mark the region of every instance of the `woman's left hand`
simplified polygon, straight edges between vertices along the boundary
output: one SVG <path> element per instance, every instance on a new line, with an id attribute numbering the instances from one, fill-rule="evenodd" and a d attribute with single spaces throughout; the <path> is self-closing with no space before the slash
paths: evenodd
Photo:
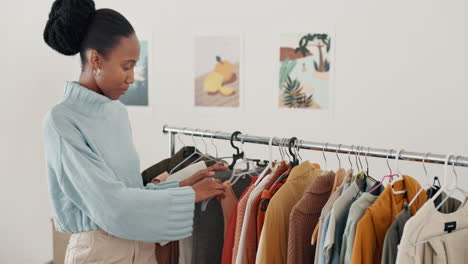
<path id="1" fill-rule="evenodd" d="M 228 169 L 228 165 L 223 162 L 220 162 L 216 164 L 205 169 L 199 171 L 187 179 L 180 182 L 180 187 L 187 186 L 192 186 L 205 178 L 209 177 L 213 177 L 215 173 L 215 171 L 223 171 Z"/>

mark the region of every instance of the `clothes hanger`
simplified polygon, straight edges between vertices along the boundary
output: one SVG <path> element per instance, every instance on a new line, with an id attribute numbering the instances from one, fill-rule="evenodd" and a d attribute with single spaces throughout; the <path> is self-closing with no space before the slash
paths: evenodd
<path id="1" fill-rule="evenodd" d="M 444 192 L 448 193 L 447 194 L 446 198 L 438 205 L 432 213 L 435 213 L 448 198 L 452 195 L 455 190 L 459 190 L 466 198 L 468 196 L 468 192 L 465 191 L 461 189 L 457 186 L 458 175 L 454 169 L 454 165 L 457 161 L 459 156 L 458 155 L 456 161 L 453 162 L 452 165 L 454 172 L 454 182 L 453 186 L 449 186 L 448 180 L 447 175 L 448 177 L 448 165 L 452 156 L 454 156 L 454 154 L 450 153 L 446 155 L 446 156 L 444 164 L 444 168 L 443 181 L 444 183 L 435 195 L 431 198 L 431 202 L 433 202 Z M 414 236 L 413 241 L 416 241 L 415 246 L 417 246 L 423 244 L 427 242 L 427 240 L 418 241 L 417 240 L 417 238 L 424 225 L 420 225 L 418 231 L 414 232 Z M 427 216 L 426 221 L 429 222 L 431 218 Z"/>
<path id="2" fill-rule="evenodd" d="M 443 201 L 436 207 L 436 210 L 440 210 L 438 209 L 447 201 L 449 197 L 452 197 L 455 191 L 459 191 L 461 194 L 465 196 L 465 200 L 468 196 L 468 191 L 466 191 L 459 187 L 458 180 L 458 175 L 455 169 L 455 164 L 461 156 L 457 156 L 455 161 L 452 164 L 453 173 L 454 177 L 454 181 L 453 186 L 451 186 L 448 184 L 448 180 L 446 183 L 447 178 L 444 179 L 444 182 L 447 187 L 447 195 Z"/>
<path id="3" fill-rule="evenodd" d="M 361 150 L 362 149 L 360 146 L 356 146 L 355 162 L 357 167 L 357 174 L 352 177 L 352 181 L 355 181 L 359 179 L 361 180 L 363 178 L 364 183 L 361 187 L 360 184 L 356 184 L 359 188 L 357 193 L 353 196 L 353 200 L 356 200 L 359 194 L 363 192 L 366 188 L 367 182 L 366 184 L 365 178 L 366 176 L 362 174 L 363 168 L 362 163 L 360 158 Z M 354 149 L 354 144 L 352 147 L 353 151 Z"/>
<path id="4" fill-rule="evenodd" d="M 288 139 L 286 138 L 282 138 L 278 146 L 280 151 L 280 155 L 282 156 L 282 162 L 289 162 L 290 165 L 291 161 L 290 160 L 288 161 L 284 160 L 284 156 L 290 156 L 286 153 L 288 152 L 284 149 L 286 149 L 286 145 L 288 141 Z M 273 186 L 282 181 L 289 176 L 289 173 L 284 172 L 277 180 L 276 180 L 272 186 Z M 281 153 L 287 154 L 285 155 L 281 155 Z"/>
<path id="5" fill-rule="evenodd" d="M 322 149 L 322 153 L 324 161 L 325 167 L 325 169 L 323 173 L 322 174 L 322 175 L 327 172 L 328 172 L 327 159 L 325 155 L 325 148 L 329 147 L 328 146 L 328 142 L 327 141 L 325 145 Z"/>
<path id="6" fill-rule="evenodd" d="M 297 137 L 291 137 L 293 138 L 289 139 L 288 144 L 289 153 L 290 153 L 293 159 L 291 163 L 292 168 L 298 165 L 299 163 L 298 159 L 297 158 L 292 149 L 293 145 L 297 141 Z"/>
<path id="7" fill-rule="evenodd" d="M 405 190 L 395 191 L 393 187 L 396 182 L 402 181 L 404 180 L 400 172 L 400 162 L 399 164 L 400 159 L 399 159 L 403 149 L 399 149 L 396 156 L 395 163 L 397 165 L 395 165 L 397 173 L 394 176 L 398 177 L 390 182 L 392 189 L 393 194 L 403 194 L 407 192 L 405 188 Z"/>
<path id="8" fill-rule="evenodd" d="M 216 152 L 216 156 L 214 157 L 208 153 L 208 148 L 206 143 L 204 139 L 204 136 L 202 136 L 202 140 L 205 146 L 206 154 L 206 158 L 209 160 L 216 161 L 214 162 L 218 162 L 222 161 L 218 158 L 218 153 L 217 148 L 214 144 L 213 139 L 213 135 L 211 135 L 211 142 L 212 144 L 215 148 Z M 205 130 L 205 134 L 207 134 L 209 130 Z"/>
<path id="9" fill-rule="evenodd" d="M 339 168 L 337 169 L 339 169 L 343 168 L 341 166 L 341 161 L 339 156 L 338 153 L 341 149 L 342 144 L 339 144 L 338 149 L 336 151 L 336 158 L 337 156 L 339 166 L 338 166 Z"/>
<path id="10" fill-rule="evenodd" d="M 286 155 L 288 159 L 289 164 L 293 163 L 292 162 L 292 159 L 290 158 L 292 158 L 288 152 L 287 148 L 286 148 L 288 141 L 287 137 L 286 139 L 285 137 L 283 140 L 282 148 L 283 146 L 283 151 Z"/>
<path id="11" fill-rule="evenodd" d="M 192 133 L 192 139 L 194 143 L 194 152 L 191 154 L 181 162 L 174 167 L 169 173 L 170 175 L 174 173 L 174 171 L 191 158 L 196 155 L 203 155 L 203 153 L 199 152 L 197 148 L 196 143 L 194 139 L 194 133 Z"/>
<path id="12" fill-rule="evenodd" d="M 354 146 L 353 144 L 348 152 L 348 160 L 350 165 L 350 169 L 352 172 L 353 168 L 352 162 L 351 159 L 351 155 L 350 157 L 351 153 L 352 150 Z"/>
<path id="13" fill-rule="evenodd" d="M 296 143 L 295 146 L 296 154 L 298 158 L 299 163 L 300 163 L 304 160 L 303 159 L 300 154 L 299 148 L 299 144 L 302 144 L 303 141 L 301 140 L 296 140 L 295 143 Z"/>
<path id="14" fill-rule="evenodd" d="M 374 182 L 374 183 L 378 181 L 371 177 L 370 178 L 368 171 L 368 164 L 367 155 L 369 151 L 370 148 L 368 148 L 368 152 L 366 152 L 365 160 L 367 165 L 367 169 L 365 171 L 361 158 L 364 152 L 363 149 L 365 147 L 361 146 L 356 147 L 358 151 L 358 155 L 357 155 L 359 163 L 356 165 L 359 165 L 358 173 L 356 175 L 356 179 L 358 179 L 362 180 L 364 184 L 360 187 L 360 192 L 364 192 L 367 188 L 370 181 Z"/>
<path id="15" fill-rule="evenodd" d="M 188 149 L 186 149 L 187 146 L 186 145 L 182 140 L 180 136 L 182 134 L 180 133 L 175 133 L 177 134 L 177 138 L 182 145 L 181 150 L 183 149 L 184 151 L 182 156 L 184 157 L 182 158 L 185 158 L 192 154 L 193 152 Z M 186 127 L 184 127 L 183 130 L 186 130 Z"/>
<path id="16" fill-rule="evenodd" d="M 358 169 L 357 173 L 359 174 L 362 170 L 362 165 L 361 161 L 359 157 L 360 157 L 360 147 L 358 146 L 356 146 L 356 150 L 355 159 L 356 165 Z"/>
<path id="17" fill-rule="evenodd" d="M 351 180 L 351 182 L 354 182 L 357 178 L 361 170 L 360 166 L 359 165 L 358 160 L 357 158 L 359 154 L 358 150 L 358 146 L 356 146 L 356 150 L 353 144 L 351 147 L 351 151 L 355 152 L 354 153 L 356 167 L 357 169 L 356 174 L 352 175 Z"/>
<path id="18" fill-rule="evenodd" d="M 368 181 L 367 180 L 368 176 L 366 172 L 363 167 L 361 157 L 363 153 L 363 146 L 356 146 L 356 156 L 355 154 L 356 160 L 357 172 L 352 178 L 353 181 L 360 180 L 360 183 L 358 184 L 359 190 L 355 197 L 356 198 L 359 193 L 364 192 L 367 188 Z"/>
<path id="19" fill-rule="evenodd" d="M 241 140 L 241 158 L 236 160 L 240 160 L 240 162 L 239 163 L 235 162 L 234 163 L 232 174 L 230 179 L 228 181 L 233 185 L 237 182 L 240 177 L 247 175 L 251 176 L 253 175 L 250 174 L 258 172 L 252 160 L 247 159 L 243 148 L 244 144 L 244 137 L 242 137 Z M 245 168 L 242 167 L 245 166 Z"/>
<path id="20" fill-rule="evenodd" d="M 356 158 L 356 164 L 358 168 L 357 174 L 355 176 L 355 180 L 359 177 L 364 180 L 366 180 L 367 176 L 366 172 L 364 171 L 364 167 L 362 164 L 361 157 L 363 146 L 357 146 L 356 149 L 357 153 Z M 366 184 L 362 187 L 365 189 L 366 188 Z"/>
<path id="21" fill-rule="evenodd" d="M 216 162 L 218 162 L 219 161 L 215 159 L 210 155 L 208 153 L 208 148 L 206 143 L 204 139 L 204 134 L 203 136 L 202 134 L 201 139 L 204 145 L 205 149 L 205 153 L 198 158 L 199 159 L 194 160 L 191 164 L 194 164 L 202 160 L 202 159 L 209 160 Z M 206 134 L 208 130 L 205 130 L 205 134 Z"/>
<path id="22" fill-rule="evenodd" d="M 182 145 L 184 148 L 186 146 L 182 139 L 180 137 L 181 133 L 178 132 L 177 135 L 177 137 L 179 141 Z M 182 129 L 184 130 L 187 128 L 185 127 Z"/>
<path id="23" fill-rule="evenodd" d="M 368 160 L 368 155 L 370 152 L 370 148 L 369 146 L 365 156 L 366 166 L 366 174 L 367 178 L 370 178 L 374 183 L 374 184 L 378 182 L 378 180 L 377 180 L 371 176 L 370 175 L 369 165 Z"/>
<path id="24" fill-rule="evenodd" d="M 370 147 L 368 147 L 368 151 L 367 151 L 365 156 L 366 166 L 366 173 L 369 178 L 370 176 L 369 172 L 369 168 L 368 157 L 367 159 L 369 152 L 370 154 Z M 378 180 L 376 180 L 374 179 L 376 181 Z M 372 177 L 371 178 L 373 179 Z"/>
<path id="25" fill-rule="evenodd" d="M 237 131 L 232 134 L 231 139 L 231 146 L 236 149 L 237 154 L 233 154 L 233 163 L 231 163 L 230 168 L 232 171 L 231 177 L 228 180 L 232 186 L 243 176 L 251 176 L 252 173 L 256 172 L 255 166 L 253 166 L 252 161 L 246 159 L 245 154 L 243 148 L 244 141 L 244 137 L 242 137 L 241 142 L 241 151 L 239 151 L 239 148 L 232 143 L 235 136 L 238 140 L 237 135 L 241 134 L 241 131 Z M 206 211 L 207 206 L 209 202 L 214 198 L 212 197 L 202 202 L 201 209 L 202 212 Z M 246 166 L 246 169 L 240 169 L 240 173 L 236 170 L 243 165 Z M 241 160 L 240 163 L 236 161 Z"/>
<path id="26" fill-rule="evenodd" d="M 441 193 L 446 191 L 447 189 L 448 184 L 447 183 L 448 165 L 449 162 L 451 157 L 455 155 L 451 153 L 450 153 L 448 154 L 447 155 L 444 164 L 444 173 L 443 177 L 444 183 L 441 187 L 431 199 L 432 199 L 435 201 L 441 194 Z"/>
<path id="27" fill-rule="evenodd" d="M 273 157 L 272 142 L 274 138 L 275 137 L 270 137 L 268 145 L 269 155 L 269 161 L 268 165 L 265 169 L 260 175 L 257 179 L 257 181 L 253 184 L 256 186 L 260 183 L 265 176 L 270 174 L 274 174 L 279 166 L 280 163 L 278 161 L 273 167 Z M 269 174 L 265 173 L 269 170 L 270 170 L 270 172 Z"/>
<path id="28" fill-rule="evenodd" d="M 363 146 L 358 146 L 358 159 L 360 167 L 360 171 L 361 173 L 365 173 L 364 167 L 362 161 L 362 159 L 361 158 L 364 152 L 363 151 Z"/>
<path id="29" fill-rule="evenodd" d="M 351 150 L 352 152 L 354 146 L 353 144 L 348 152 L 348 160 L 350 165 L 350 169 L 353 170 L 353 165 L 351 159 L 351 155 L 350 157 L 351 153 Z"/>
<path id="30" fill-rule="evenodd" d="M 422 165 L 425 172 L 425 177 L 422 177 L 426 179 L 426 180 L 420 181 L 421 183 L 421 187 L 420 189 L 413 198 L 408 205 L 408 208 L 411 208 L 412 204 L 416 201 L 417 198 L 425 189 L 424 185 L 429 186 L 429 184 L 425 185 L 427 178 L 428 178 L 428 174 L 427 170 L 425 166 L 425 161 L 427 158 L 429 154 L 428 152 L 425 157 L 424 159 L 423 157 Z"/>
<path id="31" fill-rule="evenodd" d="M 360 153 L 358 157 L 359 157 L 359 161 L 361 168 L 361 172 L 366 173 L 366 169 L 365 171 L 364 168 L 361 158 L 362 157 L 364 153 L 363 148 L 365 147 L 361 146 L 360 147 Z"/>
<path id="32" fill-rule="evenodd" d="M 434 176 L 432 185 L 430 185 L 427 192 L 428 198 L 432 198 L 434 195 L 441 187 L 440 181 L 438 176 Z M 427 159 L 427 158 L 430 153 L 430 152 L 426 154 L 425 159 Z M 426 171 L 425 165 L 424 167 L 425 171 Z"/>
<path id="33" fill-rule="evenodd" d="M 269 145 L 269 163 L 268 167 L 272 170 L 273 170 L 273 153 L 272 144 L 274 137 L 270 137 L 268 147 Z"/>
<path id="34" fill-rule="evenodd" d="M 388 161 L 389 154 L 390 156 L 393 151 L 393 149 L 392 149 L 387 153 L 386 160 L 387 166 L 389 170 L 390 174 L 383 176 L 379 184 L 378 184 L 367 193 L 371 193 L 373 192 L 378 188 L 381 186 L 382 186 L 383 182 L 386 178 L 388 178 L 390 182 L 391 182 L 396 175 L 394 175 Z"/>
<path id="35" fill-rule="evenodd" d="M 235 131 L 231 136 L 230 143 L 232 147 L 236 150 L 236 153 L 232 155 L 233 160 L 229 167 L 231 170 L 233 169 L 237 161 L 238 160 L 243 158 L 244 156 L 244 152 L 240 152 L 238 147 L 234 145 L 233 141 L 235 137 L 238 141 L 239 140 L 238 135 L 243 134 L 239 131 Z"/>
<path id="36" fill-rule="evenodd" d="M 219 159 L 218 154 L 218 150 L 216 144 L 214 143 L 213 136 L 216 136 L 219 131 L 217 131 L 214 133 L 215 134 L 211 136 L 211 142 L 215 149 L 215 158 L 218 159 Z"/>

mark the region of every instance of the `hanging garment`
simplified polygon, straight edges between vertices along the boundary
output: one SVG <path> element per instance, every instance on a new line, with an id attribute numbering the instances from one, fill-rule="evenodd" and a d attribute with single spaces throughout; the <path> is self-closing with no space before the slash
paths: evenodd
<path id="1" fill-rule="evenodd" d="M 269 203 L 271 199 L 274 195 L 283 185 L 286 179 L 280 182 L 276 182 L 282 175 L 286 175 L 290 173 L 291 168 L 290 163 L 282 162 L 275 172 L 274 174 L 267 184 L 262 192 L 258 208 L 257 215 L 257 241 L 259 241 L 262 230 L 267 209 Z"/>
<path id="2" fill-rule="evenodd" d="M 424 250 L 425 248 L 421 242 L 433 238 L 452 232 L 468 228 L 468 203 L 466 199 L 459 209 L 453 213 L 445 214 L 437 211 L 434 203 L 434 199 L 430 199 L 417 213 L 406 222 L 400 244 L 398 247 L 398 251 L 396 263 L 417 263 L 415 264 L 424 263 Z M 456 263 L 464 263 L 462 262 L 453 262 Z"/>
<path id="3" fill-rule="evenodd" d="M 336 264 L 340 263 L 340 256 L 343 236 L 349 211 L 349 209 L 354 201 L 362 194 L 361 190 L 368 188 L 369 189 L 374 184 L 370 180 L 370 178 L 357 177 L 334 203 L 331 212 L 330 219 L 324 243 L 324 250 L 325 262 L 328 263 Z"/>
<path id="4" fill-rule="evenodd" d="M 289 222 L 288 247 L 287 263 L 293 263 L 297 264 L 306 263 L 313 263 L 315 254 L 315 246 L 311 246 L 310 239 L 314 228 L 318 221 L 323 207 L 330 196 L 335 179 L 335 175 L 332 171 L 316 178 L 312 184 L 305 192 L 301 199 L 293 208 L 291 213 Z"/>
<path id="5" fill-rule="evenodd" d="M 332 211 L 328 212 L 322 223 L 322 224 L 319 229 L 320 230 L 320 234 L 318 240 L 316 251 L 316 257 L 317 261 L 313 263 L 325 264 L 326 262 L 325 253 L 324 255 L 325 248 L 324 250 L 326 236 L 326 232 L 328 228 L 330 221 L 331 216 L 331 212 Z M 342 186 L 339 190 L 340 190 L 344 189 L 343 188 Z"/>
<path id="6" fill-rule="evenodd" d="M 225 194 L 223 198 L 220 201 L 223 213 L 224 223 L 224 235 L 226 235 L 228 225 L 230 217 L 231 217 L 232 213 L 238 202 L 238 198 L 233 190 L 230 182 L 226 181 L 223 184 L 225 188 Z"/>
<path id="7" fill-rule="evenodd" d="M 235 238 L 236 224 L 238 209 L 239 202 L 235 205 L 235 206 L 231 215 L 229 221 L 224 241 L 222 257 L 222 264 L 232 264 L 233 252 Z M 238 200 L 242 199 L 247 192 L 250 187 L 256 180 L 256 178 L 254 178 L 251 182 L 251 183 L 242 194 Z"/>
<path id="8" fill-rule="evenodd" d="M 332 194 L 323 208 L 319 219 L 319 223 L 316 226 L 317 233 L 314 229 L 312 237 L 311 245 L 316 245 L 315 258 L 315 263 L 325 263 L 325 257 L 323 253 L 324 251 L 324 243 L 328 226 L 330 219 L 331 212 L 333 204 L 339 197 L 342 193 L 346 184 L 351 181 L 353 172 L 350 168 L 346 173 L 342 179 L 341 183 L 335 192 Z"/>
<path id="9" fill-rule="evenodd" d="M 190 163 L 197 160 L 199 156 L 195 156 L 181 165 L 178 165 L 187 158 L 186 157 L 195 151 L 195 147 L 183 147 L 172 157 L 159 162 L 147 169 L 142 174 L 143 178 L 152 182 L 156 179 L 160 182 L 164 182 L 165 180 L 174 181 L 181 181 L 187 179 L 197 172 L 215 164 L 216 162 L 212 160 L 208 160 L 204 156 L 198 163 Z M 192 255 L 193 238 L 190 236 L 178 241 L 162 242 L 155 246 L 156 256 L 159 263 L 187 264 L 191 263 Z M 215 177 L 219 178 L 230 173 L 229 171 L 215 171 Z M 168 175 L 167 171 L 171 171 L 177 166 L 172 175 Z M 159 174 L 161 170 L 168 170 L 155 177 L 153 176 Z"/>
<path id="10" fill-rule="evenodd" d="M 167 180 L 172 181 L 182 181 L 187 179 L 192 176 L 199 171 L 207 168 L 205 161 L 200 161 L 198 162 L 190 165 L 168 176 Z"/>
<path id="11" fill-rule="evenodd" d="M 179 264 L 183 264 L 187 263 L 187 257 L 191 255 L 192 237 L 190 236 L 178 241 L 165 241 L 156 243 L 155 248 L 155 253 L 158 263 Z M 206 165 L 204 161 L 201 161 L 194 164 L 185 164 L 181 166 L 182 168 L 176 172 L 172 176 L 165 172 L 156 177 L 160 182 L 164 182 L 167 180 L 171 180 L 182 181 L 190 177 L 197 172 L 201 170 L 206 169 Z M 176 156 L 175 159 L 182 157 L 180 156 Z M 154 173 L 157 170 L 153 170 Z M 154 182 L 154 179 L 151 181 Z"/>
<path id="12" fill-rule="evenodd" d="M 406 222 L 412 217 L 411 213 L 408 207 L 405 205 L 403 210 L 396 216 L 395 220 L 392 224 L 387 231 L 385 238 L 381 264 L 392 264 L 396 263 L 396 259 L 398 251 L 398 245 L 400 242 Z M 454 212 L 458 209 L 462 202 L 452 197 L 448 197 L 446 202 L 439 208 L 439 212 L 445 213 L 446 214 Z M 435 204 L 436 206 L 443 200 L 447 197 L 446 193 L 442 191 L 440 198 L 435 200 Z"/>
<path id="13" fill-rule="evenodd" d="M 457 211 L 460 207 L 462 203 L 462 202 L 455 198 L 451 197 L 447 197 L 447 194 L 443 191 L 440 196 L 438 196 L 434 201 L 434 203 L 437 207 L 442 201 L 446 200 L 440 207 L 438 210 L 439 212 L 447 214 Z"/>
<path id="14" fill-rule="evenodd" d="M 156 177 L 161 174 L 165 172 L 169 172 L 188 157 L 192 153 L 197 149 L 192 146 L 186 146 L 181 148 L 178 152 L 171 157 L 163 160 L 153 165 L 146 169 L 141 173 L 143 180 L 144 185 L 149 183 Z M 199 158 L 199 155 L 195 155 L 189 159 L 180 166 L 173 171 L 172 174 L 186 167 L 191 164 Z M 207 159 L 206 164 L 207 167 L 214 165 L 216 162 Z"/>
<path id="15" fill-rule="evenodd" d="M 356 231 L 352 254 L 351 263 L 361 263 L 365 264 L 380 263 L 382 254 L 384 240 L 386 232 L 394 220 L 396 216 L 403 208 L 404 203 L 409 203 L 418 192 L 421 187 L 415 179 L 409 176 L 403 175 L 402 180 L 394 183 L 393 187 L 389 184 L 376 200 L 366 211 L 364 215 L 358 223 Z M 426 202 L 427 198 L 426 193 L 422 191 L 416 199 L 410 209 L 413 215 Z M 401 190 L 406 190 L 406 193 L 400 194 L 395 194 L 392 192 Z"/>
<path id="16" fill-rule="evenodd" d="M 236 258 L 236 263 L 240 264 L 255 263 L 255 259 L 257 248 L 257 238 L 256 233 L 257 221 L 257 212 L 260 200 L 260 195 L 266 185 L 273 175 L 269 175 L 270 170 L 265 172 L 266 175 L 257 185 L 251 193 L 247 202 L 246 209 L 244 216 L 237 255 Z"/>
<path id="17" fill-rule="evenodd" d="M 466 263 L 468 259 L 468 243 L 466 243 L 466 239 L 468 236 L 468 229 L 466 228 L 464 229 L 458 230 L 451 233 L 438 236 L 431 238 L 425 243 L 423 245 L 424 249 L 421 263 L 428 264 L 441 264 L 462 263 Z"/>
<path id="18" fill-rule="evenodd" d="M 179 241 L 172 241 L 176 243 L 174 243 L 170 242 L 163 245 L 159 243 L 155 243 L 155 254 L 157 262 L 158 263 L 178 264 L 180 255 Z"/>
<path id="19" fill-rule="evenodd" d="M 265 243 L 260 243 L 258 251 L 259 257 L 259 263 L 286 263 L 287 259 L 287 247 L 289 227 L 289 218 L 292 208 L 301 198 L 304 192 L 323 171 L 316 169 L 310 162 L 306 161 L 292 169 L 287 181 L 271 200 L 266 214 L 263 229 L 261 233 L 262 240 Z"/>
<path id="20" fill-rule="evenodd" d="M 357 224 L 365 212 L 368 207 L 373 204 L 380 194 L 384 189 L 384 186 L 379 186 L 372 194 L 365 192 L 351 205 L 346 223 L 346 226 L 344 231 L 341 251 L 340 256 L 343 256 L 342 262 L 347 264 L 351 262 L 351 257 L 355 234 Z"/>
<path id="21" fill-rule="evenodd" d="M 337 170 L 335 177 L 335 181 L 333 187 L 332 193 L 331 193 L 330 197 L 322 210 L 322 212 L 318 222 L 315 227 L 311 238 L 311 245 L 315 245 L 318 246 L 319 230 L 322 223 L 324 219 L 328 213 L 331 209 L 334 201 L 341 195 L 345 182 L 342 182 L 346 179 L 347 183 L 351 181 L 352 174 L 352 170 L 345 171 L 345 170 L 341 168 Z M 340 192 L 336 194 L 334 193 L 340 188 Z"/>
<path id="22" fill-rule="evenodd" d="M 224 238 L 224 221 L 223 210 L 221 206 L 221 202 L 217 199 L 213 199 L 208 203 L 205 211 L 201 211 L 202 202 L 196 204 L 193 229 L 192 261 L 190 262 L 193 264 L 216 263 L 220 263 L 222 255 Z M 245 176 L 239 178 L 232 188 L 237 197 L 239 197 L 251 183 L 253 177 Z M 223 182 L 229 179 L 232 174 L 231 170 L 215 172 L 214 178 L 216 178 Z"/>
<path id="23" fill-rule="evenodd" d="M 261 232 L 263 228 L 264 221 L 267 209 L 270 201 L 278 191 L 287 181 L 287 176 L 280 181 L 278 181 L 279 178 L 289 174 L 292 168 L 289 163 L 284 165 L 286 165 L 285 170 L 281 170 L 282 168 L 277 169 L 274 176 L 267 185 L 264 191 L 262 192 L 260 202 L 258 207 L 257 216 L 257 241 L 260 241 Z M 316 163 L 311 163 L 315 169 L 320 169 L 320 165 Z"/>
<path id="24" fill-rule="evenodd" d="M 209 160 L 202 158 L 203 162 L 197 162 L 195 166 L 191 163 L 195 161 L 200 157 L 196 154 L 174 170 L 174 174 L 170 175 L 167 173 L 171 171 L 183 161 L 192 153 L 196 151 L 195 147 L 189 146 L 185 146 L 179 150 L 176 154 L 153 165 L 142 172 L 143 181 L 145 185 L 150 182 L 154 183 L 167 181 L 169 176 L 170 176 L 170 180 L 184 180 L 200 170 L 204 169 L 215 164 L 215 161 Z M 192 238 L 191 236 L 178 241 L 165 242 L 156 245 L 156 256 L 159 263 L 187 264 L 191 262 Z"/>
<path id="25" fill-rule="evenodd" d="M 244 196 L 241 198 L 238 204 L 237 211 L 236 227 L 234 239 L 233 253 L 232 256 L 231 263 L 236 263 L 237 256 L 238 252 L 240 238 L 242 230 L 242 227 L 248 199 L 255 187 L 255 185 L 251 185 L 248 189 Z"/>

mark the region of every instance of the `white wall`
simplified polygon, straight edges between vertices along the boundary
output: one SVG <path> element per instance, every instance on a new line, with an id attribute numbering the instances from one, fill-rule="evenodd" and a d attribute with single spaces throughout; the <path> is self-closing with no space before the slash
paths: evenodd
<path id="1" fill-rule="evenodd" d="M 153 84 L 150 90 L 151 108 L 130 108 L 135 141 L 143 169 L 168 155 L 168 137 L 161 132 L 163 124 L 228 131 L 238 130 L 255 135 L 295 136 L 305 139 L 338 143 L 368 145 L 385 148 L 402 148 L 423 152 L 468 154 L 468 125 L 467 121 L 468 107 L 468 43 L 467 18 L 468 1 L 297 1 L 254 1 L 250 0 L 226 1 L 97 1 L 97 6 L 113 8 L 123 13 L 139 31 L 151 29 L 154 35 L 153 55 Z M 2 42 L 1 79 L 3 83 L 1 101 L 1 154 L 0 158 L 2 181 L 0 189 L 0 263 L 43 263 L 51 259 L 50 209 L 41 133 L 41 121 L 47 110 L 62 97 L 64 81 L 78 78 L 79 68 L 78 59 L 60 56 L 45 45 L 42 39 L 42 33 L 52 0 L 36 1 L 7 1 L 8 5 L 2 15 Z M 331 116 L 318 115 L 312 112 L 279 111 L 276 107 L 278 32 L 313 29 L 317 25 L 333 25 L 336 29 L 336 72 L 334 108 Z M 194 32 L 245 32 L 245 86 L 241 110 L 209 109 L 193 109 L 192 77 L 193 73 L 192 34 Z M 382 175 L 387 172 L 384 160 L 370 159 L 371 171 L 374 175 Z M 421 165 L 404 162 L 402 171 L 419 177 L 423 171 Z M 266 147 L 249 145 L 244 148 L 250 156 L 265 154 Z M 321 153 L 303 152 L 305 157 L 314 161 L 322 162 Z M 428 166 L 431 175 L 441 175 L 442 166 Z M 227 142 L 220 142 L 219 147 L 229 151 Z M 336 163 L 336 158 L 330 153 L 328 161 Z M 460 176 L 468 172 L 464 169 L 458 169 Z"/>

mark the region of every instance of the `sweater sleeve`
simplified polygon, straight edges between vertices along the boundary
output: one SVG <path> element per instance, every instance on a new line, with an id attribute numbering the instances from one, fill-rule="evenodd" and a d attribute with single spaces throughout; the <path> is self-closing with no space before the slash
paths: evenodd
<path id="1" fill-rule="evenodd" d="M 152 183 L 148 183 L 145 187 L 145 189 L 152 190 L 163 190 L 167 189 L 180 187 L 179 185 L 179 181 L 169 181 L 167 182 L 163 182 L 156 184 Z"/>
<path id="2" fill-rule="evenodd" d="M 126 186 L 118 180 L 113 171 L 86 143 L 84 139 L 75 133 L 61 136 L 53 124 L 47 128 L 46 141 L 48 145 L 48 167 L 56 172 L 60 189 L 74 205 L 106 232 L 125 239 L 153 242 L 178 240 L 191 235 L 194 213 L 194 205 L 195 195 L 192 187 L 177 187 L 179 182 L 170 182 L 156 186 L 151 185 L 147 188 L 131 188 Z M 127 177 L 140 177 L 140 175 L 130 175 Z"/>
<path id="3" fill-rule="evenodd" d="M 370 264 L 374 263 L 375 253 L 377 249 L 376 240 L 376 236 L 372 217 L 367 211 L 357 225 L 356 230 L 352 252 L 351 261 L 352 264 Z"/>

